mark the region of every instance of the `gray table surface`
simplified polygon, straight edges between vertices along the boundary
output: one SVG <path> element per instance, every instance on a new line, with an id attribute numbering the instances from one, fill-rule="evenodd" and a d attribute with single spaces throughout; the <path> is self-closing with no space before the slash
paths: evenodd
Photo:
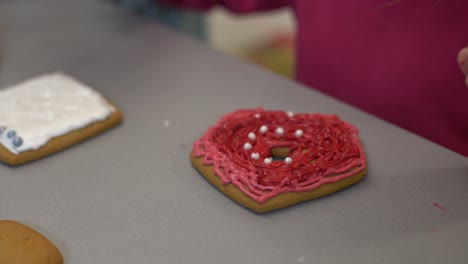
<path id="1" fill-rule="evenodd" d="M 37 162 L 15 168 L 0 166 L 0 219 L 16 219 L 36 228 L 56 244 L 68 263 L 384 263 L 468 263 L 468 163 L 467 159 L 380 120 L 305 87 L 219 53 L 150 21 L 125 12 L 104 1 L 31 0 L 27 1 L 1 0 L 0 7 L 1 46 L 0 85 L 5 86 L 44 73 L 61 70 L 93 86 L 119 105 L 126 119 L 121 126 L 75 147 Z M 193 169 L 188 159 L 191 144 L 224 113 L 240 108 L 259 106 L 301 112 L 335 113 L 359 127 L 369 158 L 369 175 L 363 182 L 333 195 L 268 214 L 255 214 L 230 201 L 211 186 Z M 446 206 L 445 212 L 432 204 Z"/>

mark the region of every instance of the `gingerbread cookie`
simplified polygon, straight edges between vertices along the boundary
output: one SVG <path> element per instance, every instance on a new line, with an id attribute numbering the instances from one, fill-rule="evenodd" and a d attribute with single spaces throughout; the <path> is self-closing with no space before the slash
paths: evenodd
<path id="1" fill-rule="evenodd" d="M 122 118 L 120 111 L 101 95 L 89 87 L 68 76 L 61 73 L 55 73 L 38 77 L 0 91 L 0 161 L 10 165 L 17 165 L 41 158 L 64 149 L 93 136 L 103 132 L 120 123 Z"/>
<path id="2" fill-rule="evenodd" d="M 63 263 L 63 257 L 59 251 L 49 240 L 33 229 L 18 222 L 6 220 L 0 220 L 0 264 L 59 264 Z"/>
<path id="3" fill-rule="evenodd" d="M 224 116 L 199 139 L 194 143 L 191 155 L 191 160 L 196 169 L 219 190 L 238 203 L 257 212 L 264 212 L 285 207 L 335 192 L 361 180 L 367 173 L 366 157 L 358 135 L 358 130 L 352 125 L 341 120 L 336 115 L 308 114 L 295 114 L 291 112 L 275 111 L 268 111 L 261 109 L 247 109 L 235 111 Z"/>

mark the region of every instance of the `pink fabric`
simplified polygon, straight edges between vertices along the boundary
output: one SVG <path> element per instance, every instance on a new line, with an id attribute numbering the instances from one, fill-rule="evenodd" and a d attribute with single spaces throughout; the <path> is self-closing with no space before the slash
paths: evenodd
<path id="1" fill-rule="evenodd" d="M 222 4 L 233 12 L 241 13 L 268 10 L 289 5 L 294 10 L 297 21 L 297 80 L 382 118 L 464 155 L 468 157 L 468 90 L 465 86 L 464 77 L 457 65 L 457 55 L 460 50 L 468 45 L 468 0 L 289 0 L 163 0 L 194 8 L 208 8 L 216 4 Z"/>

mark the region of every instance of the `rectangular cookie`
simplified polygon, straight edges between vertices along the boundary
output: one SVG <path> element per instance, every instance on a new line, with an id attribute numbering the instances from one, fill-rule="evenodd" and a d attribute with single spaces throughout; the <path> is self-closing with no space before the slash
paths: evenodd
<path id="1" fill-rule="evenodd" d="M 55 73 L 37 77 L 14 86 L 9 87 L 0 91 L 0 161 L 9 165 L 18 165 L 44 157 L 62 150 L 105 131 L 119 124 L 122 119 L 122 114 L 116 107 L 101 95 L 86 85 L 62 73 Z"/>
<path id="2" fill-rule="evenodd" d="M 63 258 L 60 252 L 49 240 L 33 229 L 23 224 L 14 221 L 6 220 L 0 220 L 0 264 L 63 264 Z"/>

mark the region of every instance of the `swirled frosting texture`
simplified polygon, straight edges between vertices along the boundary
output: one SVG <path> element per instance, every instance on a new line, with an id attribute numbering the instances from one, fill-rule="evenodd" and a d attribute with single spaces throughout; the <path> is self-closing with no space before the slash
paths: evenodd
<path id="1" fill-rule="evenodd" d="M 232 184 L 238 188 L 245 194 L 260 203 L 264 202 L 274 196 L 284 192 L 301 192 L 316 189 L 324 184 L 336 182 L 352 176 L 366 168 L 366 158 L 358 136 L 358 130 L 352 125 L 341 120 L 335 115 L 309 114 L 294 114 L 281 111 L 269 111 L 259 108 L 238 110 L 225 115 L 198 140 L 194 143 L 193 152 L 194 157 L 203 157 L 204 165 L 213 165 L 214 172 L 219 178 L 223 184 Z M 289 160 L 271 159 L 272 148 L 287 147 Z"/>

